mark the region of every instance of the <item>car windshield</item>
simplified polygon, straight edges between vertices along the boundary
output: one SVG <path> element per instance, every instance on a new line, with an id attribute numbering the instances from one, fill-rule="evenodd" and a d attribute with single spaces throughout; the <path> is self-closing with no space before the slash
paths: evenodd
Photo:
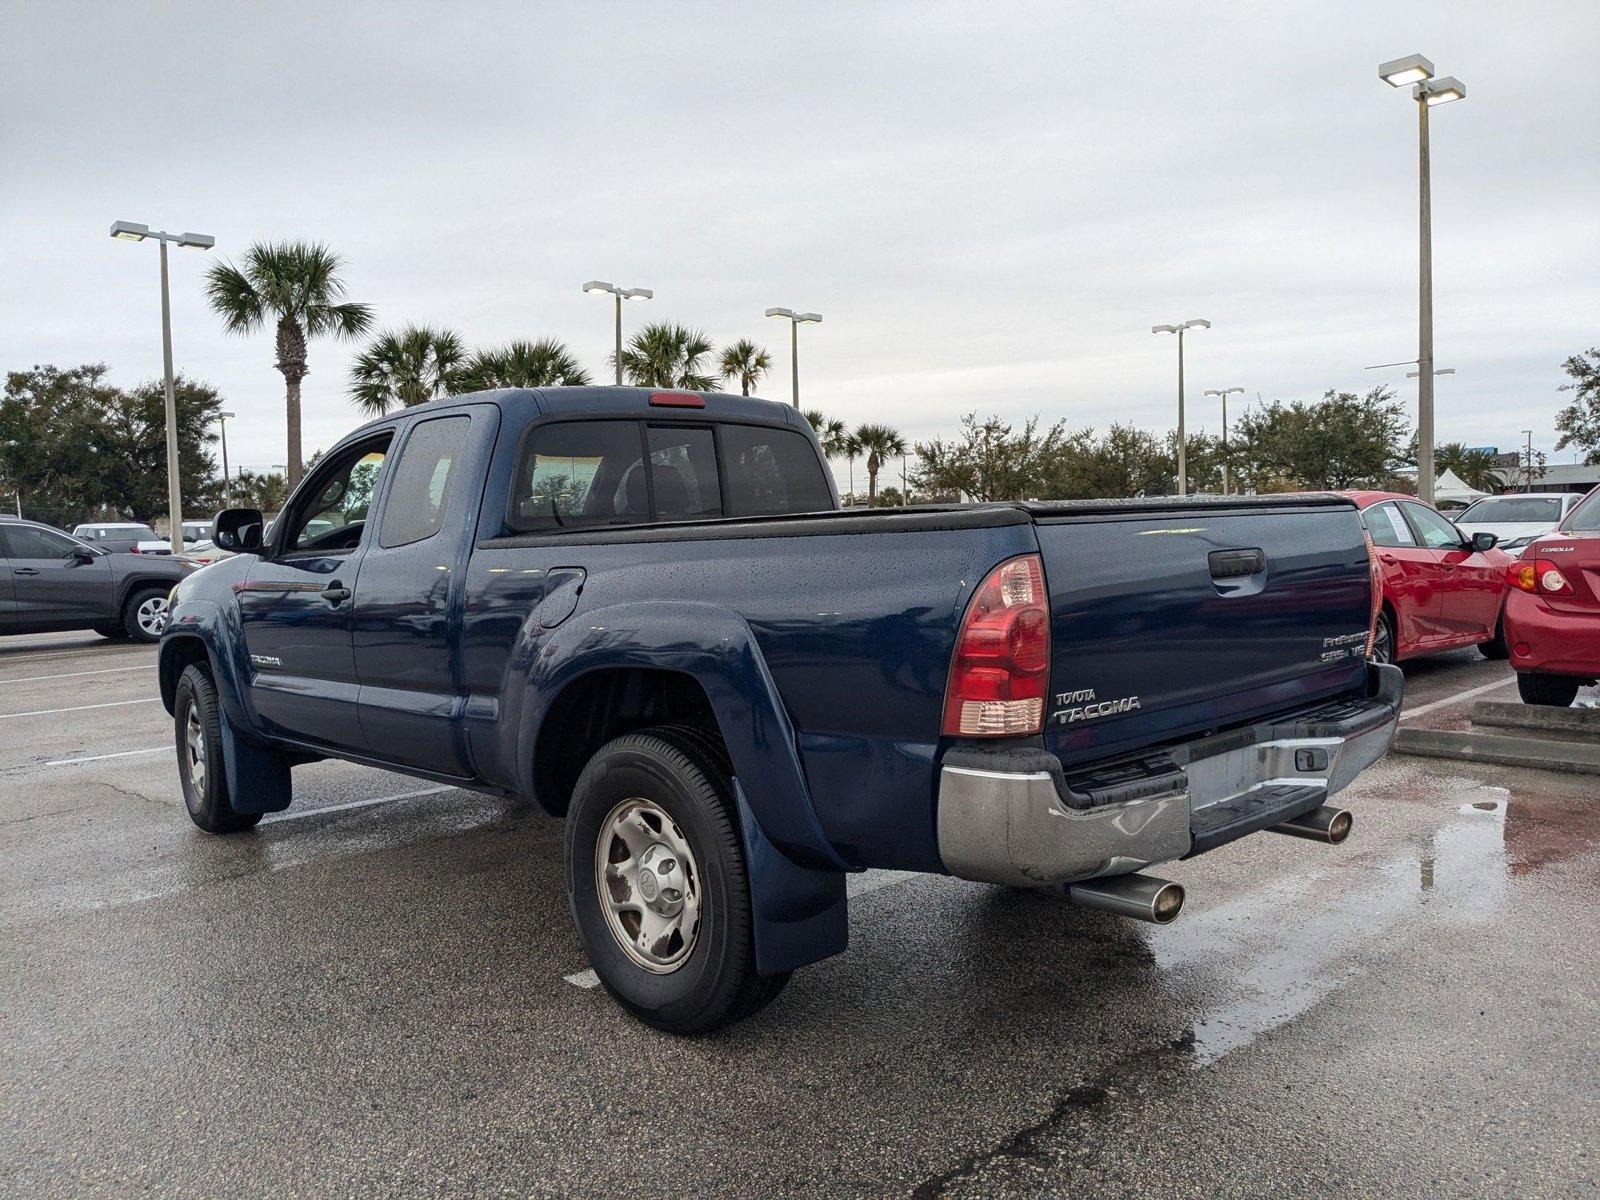
<path id="1" fill-rule="evenodd" d="M 1600 490 L 1593 492 L 1570 513 L 1562 529 L 1566 530 L 1592 532 L 1600 531 Z"/>
<path id="2" fill-rule="evenodd" d="M 1554 497 L 1504 496 L 1478 500 L 1456 519 L 1465 523 L 1545 523 L 1553 525 L 1559 521 L 1561 516 L 1560 500 Z"/>

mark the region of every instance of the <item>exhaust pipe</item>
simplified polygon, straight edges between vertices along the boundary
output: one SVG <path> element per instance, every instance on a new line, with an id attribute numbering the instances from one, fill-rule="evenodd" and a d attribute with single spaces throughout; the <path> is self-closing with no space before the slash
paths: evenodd
<path id="1" fill-rule="evenodd" d="M 1067 894 L 1072 901 L 1083 906 L 1158 924 L 1167 924 L 1175 920 L 1182 908 L 1185 894 L 1182 885 L 1148 875 L 1133 873 L 1085 881 L 1068 885 Z"/>
<path id="2" fill-rule="evenodd" d="M 1319 841 L 1331 845 L 1337 845 L 1345 841 L 1352 831 L 1354 817 L 1350 811 L 1325 805 L 1305 815 L 1270 827 L 1273 832 Z"/>

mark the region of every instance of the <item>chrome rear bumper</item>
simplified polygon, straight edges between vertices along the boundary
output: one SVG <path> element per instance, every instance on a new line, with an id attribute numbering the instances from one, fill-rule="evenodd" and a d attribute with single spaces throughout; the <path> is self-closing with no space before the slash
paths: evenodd
<path id="1" fill-rule="evenodd" d="M 1019 887 L 1044 886 L 1136 871 L 1213 847 L 1323 805 L 1386 752 L 1396 728 L 1403 683 L 1397 667 L 1373 667 L 1367 702 L 1343 710 L 1335 721 L 1313 713 L 1303 720 L 1281 719 L 1164 749 L 1160 755 L 1169 772 L 1146 792 L 1088 806 L 1058 769 L 1009 770 L 988 756 L 947 754 L 940 773 L 937 821 L 939 852 L 948 871 L 958 877 Z"/>

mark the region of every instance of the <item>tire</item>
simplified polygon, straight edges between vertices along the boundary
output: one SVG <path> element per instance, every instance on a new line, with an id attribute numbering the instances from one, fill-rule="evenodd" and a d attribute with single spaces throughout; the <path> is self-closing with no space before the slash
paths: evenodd
<path id="1" fill-rule="evenodd" d="M 191 663 L 180 676 L 174 701 L 174 728 L 180 781 L 187 811 L 195 825 L 210 833 L 225 834 L 250 829 L 260 821 L 261 814 L 238 813 L 231 805 L 223 762 L 220 706 L 214 683 L 206 667 Z"/>
<path id="2" fill-rule="evenodd" d="M 129 636 L 128 631 L 121 622 L 113 624 L 105 624 L 93 626 L 93 631 L 101 636 L 111 640 L 126 640 Z"/>
<path id="3" fill-rule="evenodd" d="M 1519 672 L 1517 677 L 1519 692 L 1523 701 L 1528 704 L 1548 706 L 1567 707 L 1572 704 L 1580 687 L 1580 680 L 1570 677 Z"/>
<path id="4" fill-rule="evenodd" d="M 1393 664 L 1396 660 L 1396 641 L 1393 621 L 1386 609 L 1379 612 L 1377 632 L 1373 646 L 1372 661 L 1385 664 Z"/>
<path id="5" fill-rule="evenodd" d="M 1497 620 L 1494 631 L 1494 636 L 1486 642 L 1479 643 L 1477 647 L 1480 653 L 1485 659 L 1498 661 L 1508 659 L 1510 655 L 1510 649 L 1506 639 L 1505 629 L 1502 620 Z"/>
<path id="6" fill-rule="evenodd" d="M 610 741 L 590 759 L 574 789 L 566 824 L 567 889 L 573 917 L 591 965 L 611 997 L 644 1023 L 673 1034 L 700 1035 L 731 1025 L 768 1004 L 784 987 L 789 975 L 761 976 L 756 971 L 749 882 L 726 754 L 714 735 L 680 725 L 633 733 Z M 602 898 L 599 868 L 603 846 L 607 865 L 606 897 Z M 651 907 L 658 903 L 677 912 L 667 916 Z M 683 924 L 692 906 L 698 909 L 698 918 Z"/>
<path id="7" fill-rule="evenodd" d="M 125 604 L 123 611 L 123 625 L 127 636 L 136 642 L 148 644 L 159 641 L 162 632 L 165 628 L 167 615 L 167 599 L 170 589 L 155 587 L 144 587 L 134 591 Z"/>

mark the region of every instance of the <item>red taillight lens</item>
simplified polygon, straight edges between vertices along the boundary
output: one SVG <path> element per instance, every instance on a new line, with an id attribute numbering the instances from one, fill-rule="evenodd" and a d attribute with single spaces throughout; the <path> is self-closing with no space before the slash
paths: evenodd
<path id="1" fill-rule="evenodd" d="M 1506 568 L 1506 577 L 1509 585 L 1516 588 L 1530 593 L 1537 591 L 1535 567 L 1533 563 L 1523 562 L 1514 562 Z"/>
<path id="2" fill-rule="evenodd" d="M 694 408 L 705 408 L 705 400 L 703 396 L 690 392 L 675 392 L 657 391 L 650 394 L 649 402 L 650 406 Z"/>
<path id="3" fill-rule="evenodd" d="M 1026 736 L 1041 732 L 1048 679 L 1050 648 L 1049 619 L 1041 559 L 1037 554 L 1012 559 L 995 568 L 978 588 L 968 606 L 958 634 L 946 694 L 943 727 L 945 736 L 979 737 Z"/>
<path id="4" fill-rule="evenodd" d="M 1574 594 L 1574 588 L 1555 565 L 1545 560 L 1537 560 L 1533 562 L 1516 562 L 1507 567 L 1507 580 L 1510 585 L 1531 594 L 1569 595 Z"/>
<path id="5" fill-rule="evenodd" d="M 130 549 L 132 553 L 137 554 L 142 553 L 140 547 L 135 543 Z"/>

